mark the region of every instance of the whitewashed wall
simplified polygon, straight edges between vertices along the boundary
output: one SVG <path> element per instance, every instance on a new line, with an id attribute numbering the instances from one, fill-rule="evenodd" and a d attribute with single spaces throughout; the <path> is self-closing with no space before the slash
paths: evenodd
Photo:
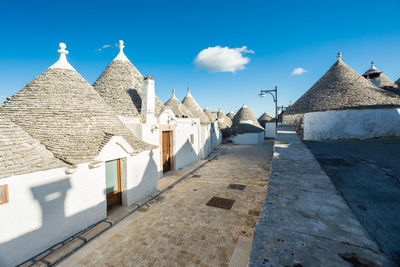
<path id="1" fill-rule="evenodd" d="M 264 132 L 259 132 L 261 133 L 252 133 L 238 134 L 229 138 L 233 143 L 238 144 L 259 144 L 264 143 Z"/>
<path id="2" fill-rule="evenodd" d="M 105 168 L 104 163 L 96 168 L 89 169 L 88 164 L 79 164 L 74 174 L 66 175 L 63 169 L 56 169 L 0 179 L 0 185 L 7 184 L 9 193 L 9 202 L 0 206 L 0 266 L 13 266 L 24 261 L 72 235 L 101 220 L 106 217 L 105 185 Z"/>
<path id="3" fill-rule="evenodd" d="M 106 218 L 106 192 L 105 161 L 121 159 L 121 166 L 123 198 L 123 204 L 129 205 L 155 191 L 158 178 L 158 172 L 156 163 L 160 161 L 160 153 L 159 148 L 141 152 L 133 156 L 129 156 L 133 151 L 132 147 L 121 137 L 113 137 L 105 146 L 93 162 L 81 164 L 69 169 L 73 173 L 67 172 L 63 168 L 4 178 L 0 179 L 0 185 L 8 184 L 9 202 L 0 206 L 0 266 L 13 266 L 22 262 L 93 224 Z"/>
<path id="4" fill-rule="evenodd" d="M 333 111 L 306 113 L 303 120 L 304 136 L 304 140 L 347 139 L 360 139 L 377 137 L 400 136 L 400 109 L 365 109 L 361 110 L 349 110 Z"/>
<path id="5" fill-rule="evenodd" d="M 210 153 L 211 151 L 211 132 L 210 128 L 211 128 L 210 124 L 202 124 L 200 128 L 200 154 L 202 159 L 206 158 Z"/>
<path id="6" fill-rule="evenodd" d="M 271 138 L 275 138 L 276 136 L 276 123 L 274 122 L 267 122 L 265 125 L 265 137 Z"/>
<path id="7" fill-rule="evenodd" d="M 159 177 L 158 164 L 160 161 L 160 152 L 159 148 L 155 148 L 157 149 L 148 150 L 127 158 L 127 168 L 126 181 L 122 183 L 122 187 L 123 205 L 130 205 L 156 191 L 157 183 Z"/>
<path id="8" fill-rule="evenodd" d="M 177 170 L 196 162 L 200 159 L 199 154 L 199 146 L 200 138 L 199 133 L 200 123 L 199 119 L 177 118 L 176 129 L 175 133 L 176 139 L 174 151 L 175 151 L 175 166 Z M 191 142 L 191 134 L 194 137 L 193 144 Z"/>

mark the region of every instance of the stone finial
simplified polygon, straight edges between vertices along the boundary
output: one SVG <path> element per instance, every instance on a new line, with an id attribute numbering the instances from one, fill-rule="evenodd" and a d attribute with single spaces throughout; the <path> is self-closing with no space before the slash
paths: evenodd
<path id="1" fill-rule="evenodd" d="M 124 42 L 123 40 L 119 40 L 119 44 L 118 46 L 120 49 L 120 51 L 116 58 L 113 60 L 129 61 L 129 60 L 125 55 L 123 50 L 125 46 L 124 47 Z"/>
<path id="2" fill-rule="evenodd" d="M 59 43 L 60 50 L 59 48 L 58 53 L 61 55 L 65 54 L 63 55 L 67 55 L 69 53 L 66 49 L 65 51 L 66 46 L 67 48 L 66 44 L 61 42 L 62 43 Z"/>
<path id="3" fill-rule="evenodd" d="M 243 104 L 242 108 L 247 108 L 247 105 L 245 104 Z"/>
<path id="4" fill-rule="evenodd" d="M 190 88 L 189 86 L 187 90 L 188 92 L 189 94 L 190 92 Z"/>
<path id="5" fill-rule="evenodd" d="M 57 69 L 64 69 L 75 70 L 69 63 L 67 60 L 66 55 L 70 53 L 65 49 L 67 47 L 65 43 L 61 42 L 62 43 L 59 43 L 60 50 L 59 48 L 58 52 L 60 55 L 60 57 L 58 61 L 48 68 Z"/>
<path id="6" fill-rule="evenodd" d="M 340 61 L 342 57 L 342 53 L 340 52 L 338 52 L 337 57 Z"/>
<path id="7" fill-rule="evenodd" d="M 173 96 L 175 96 L 175 88 L 172 89 Z"/>
<path id="8" fill-rule="evenodd" d="M 222 108 L 219 108 L 218 112 L 222 112 Z"/>
<path id="9" fill-rule="evenodd" d="M 124 41 L 123 40 L 119 40 L 119 45 L 118 45 L 120 49 L 120 53 L 121 51 L 122 53 L 125 46 L 124 45 Z"/>

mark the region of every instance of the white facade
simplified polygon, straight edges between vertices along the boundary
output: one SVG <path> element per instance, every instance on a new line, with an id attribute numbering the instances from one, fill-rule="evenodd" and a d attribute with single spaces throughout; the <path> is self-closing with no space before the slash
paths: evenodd
<path id="1" fill-rule="evenodd" d="M 156 190 L 158 175 L 156 162 L 159 162 L 159 149 L 148 150 L 132 155 L 133 150 L 127 142 L 121 137 L 113 137 L 102 150 L 93 162 L 81 164 L 67 168 L 62 168 L 9 177 L 0 179 L 0 185 L 7 185 L 9 202 L 0 206 L 0 266 L 13 266 L 22 262 L 78 232 L 106 218 L 107 214 L 106 195 L 106 180 L 105 161 L 121 159 L 121 173 L 122 199 L 123 205 L 130 205 Z"/>
<path id="2" fill-rule="evenodd" d="M 9 202 L 0 206 L 0 266 L 13 266 L 22 262 L 55 244 L 99 221 L 106 217 L 105 180 L 105 168 L 104 163 L 96 168 L 89 168 L 87 163 L 78 165 L 73 174 L 67 175 L 62 168 L 9 177 L 0 179 L 0 185 L 8 184 Z"/>
<path id="3" fill-rule="evenodd" d="M 260 132 L 258 133 L 251 133 L 237 134 L 228 138 L 228 140 L 230 140 L 235 144 L 239 144 L 243 145 L 248 144 L 260 144 L 264 143 L 264 132 Z"/>
<path id="4" fill-rule="evenodd" d="M 377 137 L 385 137 L 400 136 L 400 109 L 373 109 L 329 111 L 321 112 L 314 112 L 310 113 L 284 116 L 283 120 L 284 124 L 295 125 L 295 129 L 303 129 L 303 140 L 319 140 L 354 139 L 361 139 Z"/>
<path id="5" fill-rule="evenodd" d="M 175 153 L 175 166 L 176 170 L 178 170 L 196 162 L 200 159 L 199 155 L 200 149 L 200 140 L 199 135 L 200 127 L 200 123 L 199 119 L 187 118 L 176 118 L 177 123 L 176 124 L 175 136 L 176 140 L 174 148 Z"/>
<path id="6" fill-rule="evenodd" d="M 276 123 L 274 122 L 267 122 L 265 125 L 265 137 L 270 138 L 275 138 L 276 136 Z"/>

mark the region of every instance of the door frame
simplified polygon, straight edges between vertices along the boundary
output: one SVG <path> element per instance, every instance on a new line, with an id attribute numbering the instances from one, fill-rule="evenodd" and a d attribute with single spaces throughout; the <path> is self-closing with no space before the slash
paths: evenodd
<path id="1" fill-rule="evenodd" d="M 163 142 L 162 137 L 162 132 L 166 131 L 170 131 L 170 144 L 171 164 L 171 171 L 176 169 L 175 156 L 175 143 L 176 133 L 175 129 L 176 129 L 175 125 L 160 125 L 159 135 L 160 153 L 160 158 L 161 174 L 162 177 L 163 173 L 163 155 L 162 146 Z"/>
<path id="2" fill-rule="evenodd" d="M 106 199 L 107 211 L 108 211 L 118 206 L 122 206 L 122 184 L 121 179 L 122 181 L 121 172 L 121 159 L 119 158 L 120 159 L 109 160 L 105 162 L 105 163 L 117 160 L 117 173 L 118 185 L 118 189 L 112 192 L 106 194 Z M 117 195 L 115 194 L 119 194 L 118 199 L 119 197 L 118 204 L 110 205 L 108 205 L 107 200 L 109 197 L 110 196 Z M 106 178 L 107 180 L 107 177 Z"/>

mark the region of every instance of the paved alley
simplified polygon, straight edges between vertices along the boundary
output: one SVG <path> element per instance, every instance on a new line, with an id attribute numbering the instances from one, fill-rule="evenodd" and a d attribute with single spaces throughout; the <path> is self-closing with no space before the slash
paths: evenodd
<path id="1" fill-rule="evenodd" d="M 233 145 L 216 158 L 202 167 L 186 179 L 160 196 L 156 201 L 134 213 L 91 242 L 61 263 L 60 266 L 183 266 L 227 266 L 230 262 L 237 265 L 246 264 L 250 253 L 252 237 L 266 194 L 272 156 L 273 141 L 260 145 Z M 212 207 L 212 204 L 222 205 L 223 208 Z"/>

